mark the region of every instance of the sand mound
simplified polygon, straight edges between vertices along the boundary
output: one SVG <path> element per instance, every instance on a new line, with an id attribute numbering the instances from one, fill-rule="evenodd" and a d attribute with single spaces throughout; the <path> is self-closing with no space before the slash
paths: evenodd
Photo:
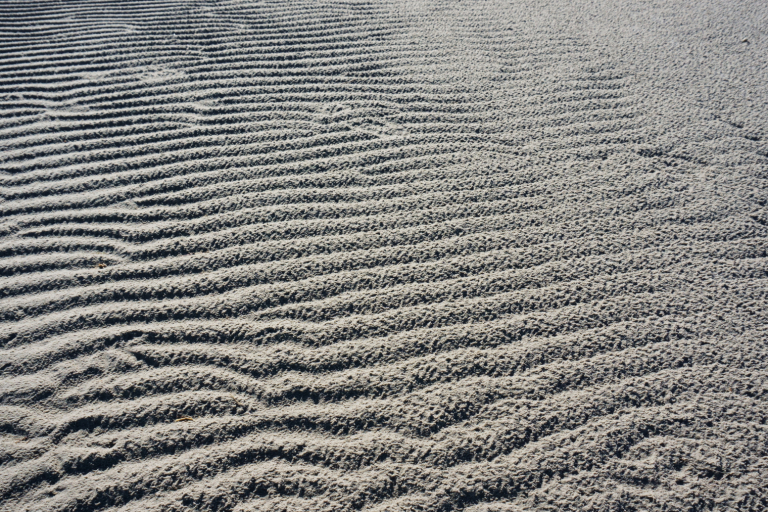
<path id="1" fill-rule="evenodd" d="M 767 510 L 768 484 L 768 255 L 768 8 L 764 2 L 695 2 L 489 1 L 63 1 L 0 2 L 0 511 L 282 511 Z"/>

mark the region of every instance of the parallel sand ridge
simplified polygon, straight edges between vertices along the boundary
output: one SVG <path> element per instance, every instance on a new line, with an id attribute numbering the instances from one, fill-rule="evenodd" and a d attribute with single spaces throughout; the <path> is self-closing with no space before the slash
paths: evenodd
<path id="1" fill-rule="evenodd" d="M 579 2 L 149 1 L 0 2 L 0 372 L 0 511 L 17 511 L 656 510 L 763 510 L 768 508 L 767 301 L 768 170 L 766 6 L 753 2 L 736 7 L 712 2 L 694 6 Z"/>

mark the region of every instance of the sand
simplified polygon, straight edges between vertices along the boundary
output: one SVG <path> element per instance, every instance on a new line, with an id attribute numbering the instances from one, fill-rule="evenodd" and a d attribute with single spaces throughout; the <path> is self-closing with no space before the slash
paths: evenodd
<path id="1" fill-rule="evenodd" d="M 474 511 L 768 511 L 768 33 L 768 4 L 758 0 L 533 0 L 443 1 L 385 0 L 2 1 L 0 12 L 0 511 Z"/>

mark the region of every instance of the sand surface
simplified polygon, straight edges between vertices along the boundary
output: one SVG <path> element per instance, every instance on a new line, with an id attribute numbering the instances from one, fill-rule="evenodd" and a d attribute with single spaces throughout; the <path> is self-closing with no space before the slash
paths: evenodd
<path id="1" fill-rule="evenodd" d="M 234 511 L 768 511 L 768 3 L 762 0 L 527 0 L 449 1 L 382 0 L 10 1 L 0 1 L 0 512 Z"/>

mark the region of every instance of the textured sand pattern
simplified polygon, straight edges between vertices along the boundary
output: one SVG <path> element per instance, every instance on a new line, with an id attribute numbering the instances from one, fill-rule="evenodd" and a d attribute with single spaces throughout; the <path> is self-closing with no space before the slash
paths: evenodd
<path id="1" fill-rule="evenodd" d="M 728 3 L 543 1 L 96 0 L 0 1 L 0 511 L 530 511 L 768 510 L 768 35 L 768 7 L 760 2 Z"/>

